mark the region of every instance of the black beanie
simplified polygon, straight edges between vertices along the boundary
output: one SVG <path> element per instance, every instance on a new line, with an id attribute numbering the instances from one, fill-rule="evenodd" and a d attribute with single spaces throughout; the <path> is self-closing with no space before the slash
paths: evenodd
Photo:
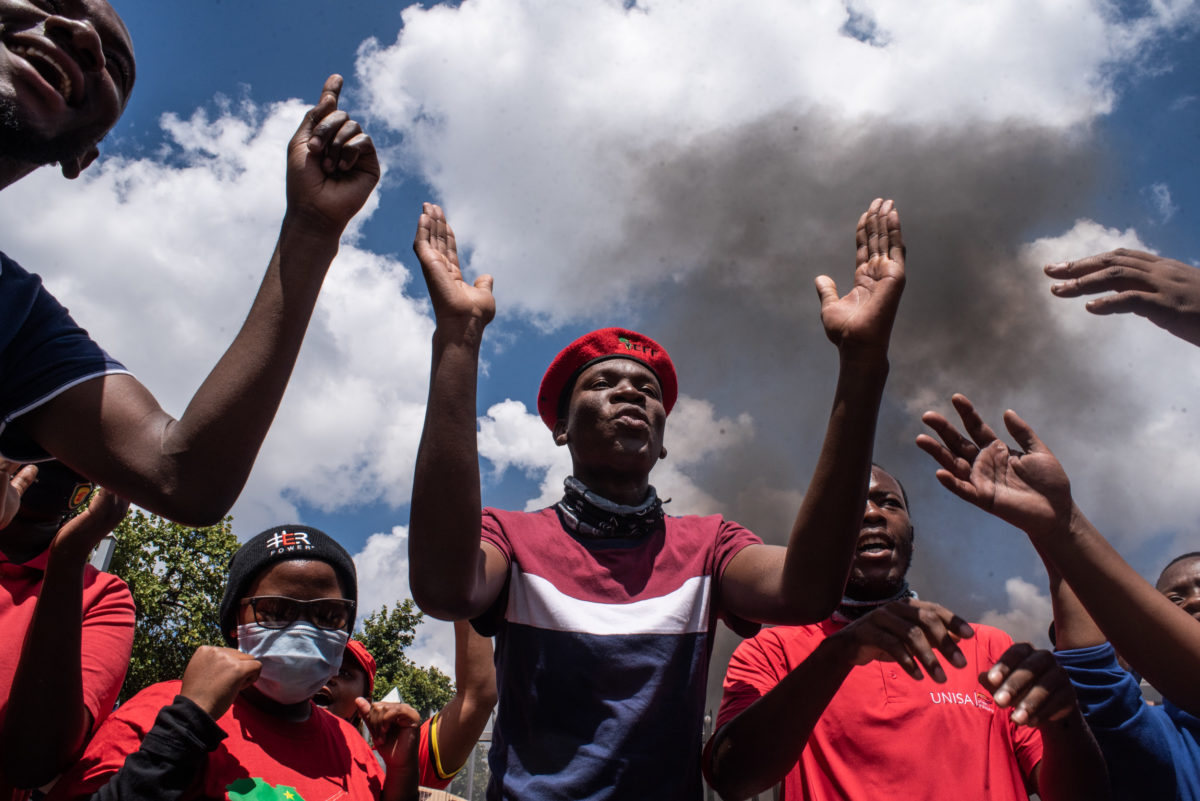
<path id="1" fill-rule="evenodd" d="M 350 600 L 357 601 L 357 582 L 355 566 L 351 557 L 343 547 L 325 533 L 315 528 L 299 525 L 283 525 L 264 531 L 242 545 L 230 560 L 228 580 L 220 608 L 219 621 L 223 636 L 231 646 L 235 641 L 231 634 L 237 627 L 238 604 L 249 585 L 263 569 L 277 562 L 289 560 L 314 560 L 326 562 L 333 568 Z M 355 619 L 351 615 L 351 629 Z"/>

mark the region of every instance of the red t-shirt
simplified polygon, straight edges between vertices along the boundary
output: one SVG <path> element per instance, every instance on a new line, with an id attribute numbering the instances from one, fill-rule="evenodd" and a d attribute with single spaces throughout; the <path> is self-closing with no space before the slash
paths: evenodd
<path id="1" fill-rule="evenodd" d="M 1013 641 L 1004 632 L 985 625 L 973 625 L 977 635 L 958 643 L 969 664 L 960 670 L 941 660 L 949 681 L 945 684 L 913 679 L 895 663 L 878 661 L 853 668 L 822 715 L 796 765 L 784 779 L 784 798 L 793 801 L 832 801 L 836 799 L 909 799 L 925 801 L 1027 800 L 1024 780 L 1042 758 L 1042 743 L 1038 730 L 1010 723 L 1008 710 L 997 707 L 978 681 L 978 674 L 993 665 Z M 719 728 L 776 686 L 779 681 L 808 657 L 823 639 L 843 627 L 829 620 L 816 625 L 771 628 L 740 644 L 729 662 L 717 724 Z"/>
<path id="2" fill-rule="evenodd" d="M 129 661 L 134 633 L 135 615 L 134 603 L 127 585 L 115 575 L 101 572 L 89 565 L 84 568 L 82 607 L 81 655 L 83 701 L 97 727 L 111 711 L 119 693 Z M 0 643 L 5 643 L 0 649 L 0 724 L 4 720 L 10 690 L 18 665 L 22 647 L 41 589 L 48 558 L 48 551 L 24 563 L 13 563 L 0 551 Z M 24 790 L 17 794 L 0 776 L 0 800 L 24 796 Z"/>
<path id="3" fill-rule="evenodd" d="M 450 785 L 455 777 L 464 765 L 446 765 L 442 763 L 436 739 L 438 730 L 441 724 L 440 713 L 422 722 L 419 735 L 419 746 L 420 786 L 432 789 L 444 789 Z"/>
<path id="4" fill-rule="evenodd" d="M 385 774 L 367 743 L 351 725 L 314 704 L 309 720 L 299 723 L 284 722 L 238 697 L 216 724 L 228 735 L 209 756 L 188 797 L 237 801 L 247 796 L 308 801 L 373 801 L 380 797 Z M 126 757 L 138 750 L 161 708 L 172 703 L 182 684 L 178 680 L 159 683 L 143 690 L 115 711 L 96 733 L 77 766 L 72 767 L 55 788 L 53 798 L 81 798 L 96 792 L 123 766 Z"/>

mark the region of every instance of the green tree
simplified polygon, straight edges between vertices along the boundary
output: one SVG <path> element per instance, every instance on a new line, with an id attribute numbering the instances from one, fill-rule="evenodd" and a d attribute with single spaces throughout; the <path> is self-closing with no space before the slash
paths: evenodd
<path id="1" fill-rule="evenodd" d="M 203 644 L 225 645 L 218 623 L 219 605 L 226 585 L 228 562 L 239 546 L 228 517 L 218 524 L 203 528 L 190 528 L 135 509 L 116 528 L 117 543 L 109 570 L 128 583 L 138 608 L 131 662 L 120 696 L 122 702 L 151 683 L 180 678 L 194 651 Z"/>
<path id="2" fill-rule="evenodd" d="M 449 702 L 454 693 L 451 678 L 435 667 L 423 668 L 416 665 L 406 656 L 405 651 L 413 643 L 416 629 L 424 617 L 410 598 L 390 610 L 386 605 L 361 621 L 361 631 L 354 636 L 361 641 L 376 660 L 375 700 L 381 699 L 393 686 L 397 687 L 403 700 L 427 717 Z"/>

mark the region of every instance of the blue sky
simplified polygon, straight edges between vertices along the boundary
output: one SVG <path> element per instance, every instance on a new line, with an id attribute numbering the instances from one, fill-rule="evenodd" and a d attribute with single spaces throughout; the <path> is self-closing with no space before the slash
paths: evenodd
<path id="1" fill-rule="evenodd" d="M 91 331 L 177 413 L 237 329 L 264 267 L 282 214 L 283 145 L 303 110 L 331 71 L 347 76 L 344 103 L 379 143 L 388 172 L 335 263 L 293 383 L 234 519 L 241 536 L 292 517 L 327 529 L 358 554 L 369 606 L 407 594 L 404 536 L 413 457 L 423 409 L 431 319 L 409 243 L 421 199 L 443 202 L 475 269 L 495 273 L 499 311 L 487 345 L 480 397 L 485 503 L 518 508 L 552 499 L 566 464 L 531 411 L 542 369 L 561 345 L 593 326 L 624 323 L 656 336 L 677 358 L 685 397 L 667 433 L 672 456 L 652 477 L 677 513 L 723 511 L 778 542 L 807 482 L 828 410 L 837 358 L 821 334 L 811 278 L 824 271 L 849 284 L 853 221 L 874 195 L 895 195 L 908 234 L 910 283 L 900 314 L 876 456 L 905 482 L 913 499 L 918 549 L 913 578 L 924 596 L 1035 637 L 1049 617 L 1042 574 L 1027 541 L 941 491 L 913 444 L 922 410 L 967 390 L 994 420 L 1007 405 L 1020 410 L 1067 463 L 1080 504 L 1146 575 L 1195 541 L 1198 512 L 1183 502 L 1197 469 L 1194 399 L 1200 354 L 1140 320 L 1090 318 L 1075 304 L 1050 298 L 1039 264 L 1133 243 L 1195 264 L 1200 258 L 1200 106 L 1195 4 L 991 3 L 810 2 L 725 3 L 477 0 L 454 5 L 256 0 L 179 2 L 117 1 L 135 42 L 139 79 L 126 114 L 103 147 L 103 159 L 74 186 L 45 170 L 4 193 L 6 252 L 38 272 Z M 449 665 L 449 628 L 430 628 L 419 656 Z"/>

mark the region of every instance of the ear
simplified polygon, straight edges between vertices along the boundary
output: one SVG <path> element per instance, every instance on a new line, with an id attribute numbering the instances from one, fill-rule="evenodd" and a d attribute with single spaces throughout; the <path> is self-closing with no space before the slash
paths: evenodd
<path id="1" fill-rule="evenodd" d="M 75 179 L 100 155 L 97 147 L 93 146 L 81 156 L 63 160 L 59 163 L 63 174 L 67 179 Z"/>
<path id="2" fill-rule="evenodd" d="M 553 437 L 556 445 L 561 447 L 566 445 L 568 441 L 567 428 L 565 420 L 560 419 L 556 423 L 553 430 Z"/>

